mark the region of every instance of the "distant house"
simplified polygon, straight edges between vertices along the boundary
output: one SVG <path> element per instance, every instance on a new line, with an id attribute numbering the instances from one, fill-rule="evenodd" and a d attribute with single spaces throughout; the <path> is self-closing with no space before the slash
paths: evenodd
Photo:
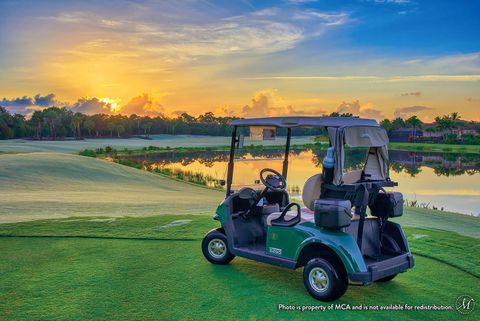
<path id="1" fill-rule="evenodd" d="M 480 132 L 478 128 L 472 125 L 467 124 L 450 130 L 438 130 L 436 123 L 423 123 L 421 129 L 417 128 L 415 131 L 415 140 L 420 141 L 433 142 L 437 141 L 441 141 L 449 134 L 453 133 L 460 137 L 460 136 L 468 134 L 475 135 L 475 136 L 480 135 Z M 389 133 L 390 141 L 395 142 L 410 142 L 414 141 L 413 133 L 412 128 L 398 128 L 400 129 L 393 130 Z"/>
<path id="2" fill-rule="evenodd" d="M 414 135 L 412 128 L 398 128 L 400 129 L 392 130 L 390 133 L 389 137 L 391 142 L 409 142 L 414 140 L 413 133 Z M 419 138 L 423 136 L 423 130 L 418 128 L 415 131 L 415 138 Z"/>
<path id="3" fill-rule="evenodd" d="M 465 135 L 467 134 L 476 135 L 474 136 L 480 135 L 479 129 L 474 126 L 471 125 L 467 125 L 463 127 L 459 127 L 453 130 L 453 133 L 458 135 L 459 136 Z"/>
<path id="4" fill-rule="evenodd" d="M 437 140 L 442 139 L 447 135 L 447 131 L 438 131 L 436 123 L 425 123 L 422 125 L 424 141 L 425 140 Z"/>

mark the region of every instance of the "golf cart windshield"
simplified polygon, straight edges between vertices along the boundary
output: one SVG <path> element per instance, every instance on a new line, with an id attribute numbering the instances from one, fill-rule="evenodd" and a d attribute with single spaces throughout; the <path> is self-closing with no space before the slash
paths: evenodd
<path id="1" fill-rule="evenodd" d="M 227 196 L 231 191 L 231 186 L 255 186 L 258 182 L 258 173 L 263 168 L 272 167 L 286 177 L 288 169 L 288 158 L 292 133 L 292 129 L 302 127 L 327 129 L 330 140 L 330 144 L 334 149 L 335 166 L 333 184 L 338 185 L 345 184 L 343 179 L 345 159 L 344 151 L 345 145 L 353 147 L 365 147 L 369 148 L 364 170 L 362 170 L 362 180 L 384 180 L 388 178 L 388 154 L 387 150 L 388 138 L 384 129 L 380 127 L 376 120 L 344 117 L 272 117 L 270 118 L 243 119 L 236 120 L 232 122 L 233 127 L 230 158 L 227 179 Z M 236 154 L 235 150 L 246 145 L 255 145 L 255 137 L 261 139 L 261 145 L 267 145 L 284 146 L 283 155 L 267 155 L 266 149 L 258 148 L 264 154 L 258 157 L 251 153 L 253 147 L 245 155 Z M 235 166 L 246 166 L 250 169 L 246 176 L 243 170 L 241 176 L 233 174 Z M 278 135 L 278 131 L 283 131 L 282 136 Z M 237 165 L 243 161 L 244 165 Z M 248 128 L 254 128 L 251 132 Z"/>
<path id="2" fill-rule="evenodd" d="M 241 140 L 237 144 L 234 160 L 234 165 L 235 171 L 232 180 L 232 187 L 236 190 L 242 187 L 249 187 L 257 189 L 263 186 L 259 179 L 260 171 L 265 168 L 271 168 L 281 173 L 283 168 L 283 163 L 285 159 L 285 147 L 287 140 L 286 135 L 278 136 L 276 127 L 268 126 L 251 126 L 239 129 L 240 134 L 238 139 Z"/>

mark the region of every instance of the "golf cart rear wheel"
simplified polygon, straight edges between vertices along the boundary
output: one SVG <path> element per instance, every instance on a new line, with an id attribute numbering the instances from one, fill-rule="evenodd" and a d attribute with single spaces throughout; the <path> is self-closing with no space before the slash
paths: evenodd
<path id="1" fill-rule="evenodd" d="M 398 274 L 393 274 L 395 275 L 391 275 L 377 280 L 374 282 L 387 282 L 395 278 Z"/>
<path id="2" fill-rule="evenodd" d="M 347 276 L 341 274 L 341 269 L 335 266 L 335 265 L 324 259 L 318 258 L 314 258 L 308 262 L 304 269 L 303 277 L 305 286 L 310 295 L 316 299 L 322 301 L 332 301 L 337 299 L 343 295 L 346 291 L 348 286 L 348 280 Z"/>
<path id="3" fill-rule="evenodd" d="M 224 234 L 217 230 L 213 230 L 207 234 L 204 238 L 202 242 L 202 251 L 204 255 L 207 260 L 214 264 L 228 264 L 235 256 L 229 252 L 227 244 L 227 239 Z"/>

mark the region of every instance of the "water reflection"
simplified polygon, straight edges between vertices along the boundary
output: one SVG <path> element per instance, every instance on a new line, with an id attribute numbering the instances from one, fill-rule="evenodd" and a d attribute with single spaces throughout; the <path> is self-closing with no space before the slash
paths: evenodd
<path id="1" fill-rule="evenodd" d="M 477 215 L 480 213 L 480 191 L 478 180 L 480 169 L 480 155 L 471 154 L 435 153 L 420 152 L 390 151 L 390 175 L 393 180 L 399 182 L 399 190 L 404 193 L 405 198 L 447 210 Z M 128 156 L 129 160 L 163 169 L 185 171 L 201 173 L 212 180 L 225 179 L 228 159 L 228 151 L 204 151 L 182 152 L 167 151 L 155 154 Z M 234 186 L 250 185 L 258 179 L 259 170 L 268 167 L 281 171 L 284 153 L 282 149 L 269 149 L 263 150 L 259 148 L 238 152 L 235 164 Z M 288 190 L 294 194 L 299 194 L 306 179 L 322 170 L 322 160 L 325 155 L 326 149 L 293 149 L 290 154 L 289 161 Z M 345 165 L 346 171 L 362 168 L 365 160 L 366 150 L 351 149 L 346 152 Z"/>

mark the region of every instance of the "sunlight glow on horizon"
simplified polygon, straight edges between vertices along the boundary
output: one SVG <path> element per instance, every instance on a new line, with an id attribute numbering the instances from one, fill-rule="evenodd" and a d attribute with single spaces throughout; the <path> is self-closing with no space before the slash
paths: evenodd
<path id="1" fill-rule="evenodd" d="M 254 9 L 241 3 L 213 2 L 209 4 L 194 1 L 171 4 L 167 2 L 97 1 L 93 3 L 73 0 L 66 2 L 48 2 L 8 1 L 0 3 L 0 11 L 5 14 L 0 24 L 0 71 L 0 105 L 27 114 L 31 109 L 52 106 L 76 106 L 90 114 L 107 110 L 113 114 L 125 112 L 143 115 L 177 115 L 183 112 L 196 116 L 212 110 L 216 115 L 247 117 L 285 115 L 322 115 L 341 110 L 377 120 L 417 114 L 423 121 L 430 122 L 436 116 L 458 111 L 465 120 L 480 120 L 480 46 L 476 32 L 479 24 L 474 13 L 477 5 L 468 1 L 460 3 L 443 2 L 440 8 L 437 3 L 362 2 L 351 0 L 345 2 L 267 3 L 257 2 Z M 30 106 L 36 94 L 45 95 L 54 94 L 54 99 Z M 443 18 L 444 6 L 454 6 L 452 21 Z M 438 34 L 430 33 L 432 26 L 439 30 Z M 456 24 L 459 18 L 465 23 Z"/>

